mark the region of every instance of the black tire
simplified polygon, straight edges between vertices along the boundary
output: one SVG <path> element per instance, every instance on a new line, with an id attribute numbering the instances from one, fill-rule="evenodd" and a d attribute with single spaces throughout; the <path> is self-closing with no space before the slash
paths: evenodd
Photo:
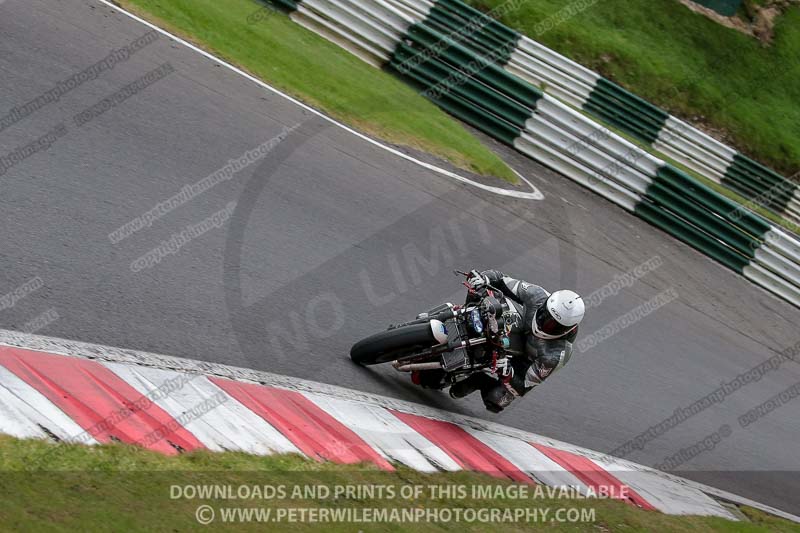
<path id="1" fill-rule="evenodd" d="M 353 361 L 362 365 L 374 365 L 393 361 L 403 356 L 411 354 L 415 351 L 433 346 L 438 344 L 431 329 L 430 322 L 421 324 L 414 324 L 382 332 L 366 338 L 353 345 L 350 354 Z"/>

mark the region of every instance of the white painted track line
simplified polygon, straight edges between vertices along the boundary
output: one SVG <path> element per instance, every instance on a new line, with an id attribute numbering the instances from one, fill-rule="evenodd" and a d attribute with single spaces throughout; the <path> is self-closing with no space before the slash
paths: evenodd
<path id="1" fill-rule="evenodd" d="M 379 148 L 441 175 L 497 195 L 530 200 L 543 200 L 544 196 L 530 181 L 514 171 L 532 190 L 532 192 L 525 192 L 500 188 L 483 184 L 469 179 L 447 170 L 422 161 L 401 152 L 369 137 L 341 123 L 319 111 L 286 94 L 214 55 L 174 35 L 152 23 L 132 13 L 121 8 L 108 0 L 97 0 L 97 1 L 166 36 L 232 71 L 265 89 L 326 120 L 340 128 Z"/>

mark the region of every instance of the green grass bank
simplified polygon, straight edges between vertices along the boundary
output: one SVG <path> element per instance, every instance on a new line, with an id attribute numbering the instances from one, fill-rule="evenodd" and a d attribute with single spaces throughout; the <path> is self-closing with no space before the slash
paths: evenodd
<path id="1" fill-rule="evenodd" d="M 535 495 L 535 486 L 525 498 L 513 492 L 511 483 L 469 472 L 425 474 L 403 468 L 391 474 L 363 465 L 344 466 L 311 461 L 294 455 L 262 457 L 238 453 L 198 452 L 169 457 L 124 444 L 93 446 L 59 444 L 0 436 L 0 529 L 8 531 L 197 531 L 220 527 L 240 531 L 410 531 L 465 532 L 493 530 L 528 531 L 541 528 L 551 531 L 768 532 L 800 532 L 800 526 L 747 508 L 743 509 L 750 522 L 733 522 L 721 518 L 669 516 L 608 499 L 568 499 Z M 494 523 L 457 521 L 402 523 L 314 523 L 288 520 L 288 510 L 281 522 L 276 522 L 278 509 L 300 509 L 395 509 L 463 509 L 494 509 L 512 513 L 517 509 L 550 509 L 547 521 Z M 242 520 L 240 513 L 223 524 L 223 508 L 261 509 L 262 518 L 269 510 L 270 522 Z M 584 512 L 586 520 L 573 522 L 549 521 L 561 507 Z M 198 509 L 204 505 L 214 509 L 214 520 L 209 526 L 198 522 Z M 473 486 L 488 486 L 494 497 L 471 495 Z M 466 496 L 448 493 L 447 487 L 468 487 Z M 384 487 L 370 496 L 357 487 Z M 215 487 L 212 493 L 201 494 L 200 486 Z M 330 493 L 316 487 L 326 486 Z"/>
<path id="2" fill-rule="evenodd" d="M 421 150 L 440 157 L 459 167 L 479 174 L 496 176 L 514 182 L 518 179 L 506 164 L 459 123 L 394 76 L 372 67 L 335 45 L 292 22 L 284 13 L 270 10 L 254 0 L 228 0 L 221 2 L 210 0 L 119 0 L 119 5 L 194 43 L 285 92 L 361 131 L 389 142 Z"/>
<path id="3" fill-rule="evenodd" d="M 691 11 L 676 0 L 607 0 L 583 3 L 589 7 L 536 36 L 535 26 L 549 17 L 561 18 L 557 14 L 572 4 L 557 0 L 527 0 L 501 18 L 502 22 L 616 82 L 638 95 L 681 117 L 705 128 L 751 157 L 789 176 L 800 170 L 800 57 L 800 6 L 793 7 L 776 20 L 774 41 L 767 46 L 755 38 L 729 28 Z M 507 0 L 466 0 L 485 12 L 502 4 Z"/>

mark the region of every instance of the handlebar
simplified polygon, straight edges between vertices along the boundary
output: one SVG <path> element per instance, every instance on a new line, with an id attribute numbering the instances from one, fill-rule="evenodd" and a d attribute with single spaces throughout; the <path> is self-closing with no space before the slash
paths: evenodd
<path id="1" fill-rule="evenodd" d="M 455 269 L 454 268 L 453 273 L 456 275 L 461 275 L 467 278 L 467 279 L 472 276 L 472 272 L 466 272 Z M 485 286 L 493 290 L 502 294 L 502 290 L 486 282 Z"/>

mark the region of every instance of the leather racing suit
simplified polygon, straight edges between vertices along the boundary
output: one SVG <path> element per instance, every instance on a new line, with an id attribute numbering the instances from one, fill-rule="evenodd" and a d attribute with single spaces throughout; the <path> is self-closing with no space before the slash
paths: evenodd
<path id="1" fill-rule="evenodd" d="M 553 339 L 544 339 L 534 335 L 532 326 L 536 311 L 544 304 L 549 296 L 548 292 L 540 286 L 509 277 L 496 270 L 486 270 L 481 273 L 491 285 L 501 290 L 510 301 L 516 313 L 514 317 L 514 324 L 508 337 L 510 344 L 506 351 L 511 357 L 512 374 L 502 380 L 483 372 L 478 372 L 455 384 L 450 389 L 450 396 L 457 398 L 461 398 L 477 390 L 481 391 L 482 398 L 487 409 L 493 412 L 500 412 L 516 398 L 525 394 L 548 378 L 568 362 L 572 354 L 572 345 L 577 335 L 578 325 L 560 337 Z"/>

